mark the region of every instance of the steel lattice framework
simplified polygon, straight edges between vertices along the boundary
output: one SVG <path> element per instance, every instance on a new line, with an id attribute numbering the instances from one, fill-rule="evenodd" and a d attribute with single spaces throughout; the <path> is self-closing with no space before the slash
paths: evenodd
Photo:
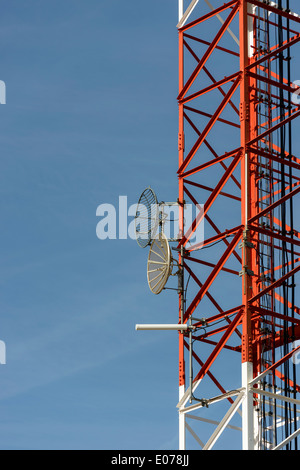
<path id="1" fill-rule="evenodd" d="M 293 97 L 298 94 L 291 80 L 292 52 L 300 40 L 300 17 L 289 10 L 289 2 L 233 0 L 219 6 L 206 0 L 194 0 L 184 8 L 183 0 L 179 0 L 179 169 L 180 240 L 177 247 L 184 281 L 179 292 L 179 323 L 188 325 L 188 329 L 179 331 L 179 425 L 180 449 L 186 449 L 188 437 L 205 449 L 209 449 L 228 432 L 233 434 L 242 429 L 241 449 L 297 449 L 298 423 L 300 416 L 299 386 L 297 380 L 296 356 L 300 347 L 300 310 L 297 306 L 296 279 L 300 269 L 300 234 L 295 227 L 294 210 L 300 190 L 300 161 L 292 131 L 295 121 L 300 116 L 300 106 Z M 204 206 L 190 227 L 184 225 L 184 208 L 187 203 Z M 205 220 L 205 238 L 203 244 L 193 243 L 193 235 Z M 209 434 L 201 435 L 196 429 L 199 422 L 203 433 L 203 421 Z"/>

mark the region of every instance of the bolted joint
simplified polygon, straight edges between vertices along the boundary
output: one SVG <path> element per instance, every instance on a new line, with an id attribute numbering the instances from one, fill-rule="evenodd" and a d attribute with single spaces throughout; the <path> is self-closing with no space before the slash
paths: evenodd
<path id="1" fill-rule="evenodd" d="M 242 362 L 253 362 L 252 340 L 249 335 L 243 335 L 242 338 Z"/>
<path id="2" fill-rule="evenodd" d="M 239 276 L 242 277 L 246 275 L 250 276 L 254 276 L 254 272 L 251 270 L 247 268 L 249 267 L 245 266 L 242 271 L 239 272 Z"/>
<path id="3" fill-rule="evenodd" d="M 240 104 L 240 121 L 250 121 L 250 109 L 249 105 L 243 102 L 243 103 Z"/>

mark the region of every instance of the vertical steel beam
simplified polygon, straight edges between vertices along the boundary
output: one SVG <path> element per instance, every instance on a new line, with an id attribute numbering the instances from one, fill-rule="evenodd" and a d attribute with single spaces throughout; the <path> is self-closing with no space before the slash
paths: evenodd
<path id="1" fill-rule="evenodd" d="M 278 293 L 278 288 L 300 269 L 297 264 L 284 275 L 272 276 L 266 285 L 262 280 L 263 276 L 280 264 L 270 260 L 273 268 L 266 270 L 260 259 L 260 250 L 264 242 L 263 236 L 268 237 L 267 246 L 280 249 L 284 244 L 296 245 L 297 231 L 292 235 L 281 235 L 280 230 L 272 232 L 272 225 L 264 227 L 264 218 L 275 221 L 279 228 L 286 227 L 285 222 L 276 217 L 279 207 L 298 193 L 299 178 L 292 176 L 284 191 L 291 191 L 279 198 L 280 175 L 277 165 L 285 165 L 284 174 L 286 178 L 290 169 L 300 170 L 299 161 L 291 155 L 285 154 L 286 160 L 282 161 L 284 152 L 276 144 L 276 132 L 300 116 L 300 110 L 297 106 L 290 112 L 278 118 L 275 105 L 263 124 L 257 120 L 262 81 L 266 85 L 269 95 L 266 101 L 279 100 L 279 89 L 288 93 L 292 86 L 289 82 L 280 83 L 280 77 L 273 72 L 270 64 L 277 60 L 279 54 L 299 41 L 300 35 L 262 51 L 258 48 L 257 28 L 261 28 L 259 9 L 264 11 L 264 18 L 269 22 L 268 11 L 300 23 L 298 17 L 269 4 L 248 0 L 230 1 L 214 10 L 209 1 L 201 2 L 192 1 L 191 6 L 207 4 L 212 11 L 187 24 L 182 1 L 179 0 L 179 133 L 178 137 L 179 165 L 179 217 L 180 237 L 178 245 L 179 263 L 182 273 L 179 295 L 179 322 L 197 325 L 188 346 L 183 331 L 179 331 L 179 425 L 180 449 L 185 449 L 186 428 L 184 409 L 189 398 L 203 402 L 204 409 L 206 400 L 193 397 L 189 391 L 198 392 L 200 383 L 207 375 L 211 379 L 211 367 L 217 363 L 224 349 L 241 352 L 241 382 L 243 393 L 242 414 L 242 449 L 249 450 L 261 448 L 262 414 L 255 416 L 262 390 L 261 382 L 256 382 L 253 390 L 253 382 L 269 364 L 262 362 L 263 352 L 270 351 L 271 372 L 275 378 L 279 373 L 274 366 L 277 359 L 274 352 L 285 340 L 280 320 L 292 323 L 287 313 L 280 318 L 280 312 L 274 308 L 275 302 L 286 302 Z M 219 230 L 213 222 L 211 215 L 219 197 L 225 194 L 223 190 L 230 178 L 236 182 L 239 193 L 232 198 L 241 202 L 237 209 L 241 224 L 236 230 L 226 226 Z M 238 314 L 234 320 L 229 318 L 222 309 L 222 299 L 218 299 L 218 290 L 212 291 L 222 273 L 240 274 L 241 279 L 235 285 L 241 307 L 233 309 L 230 305 L 224 309 Z M 205 239 L 205 248 L 210 248 L 222 240 L 227 247 L 218 251 L 218 261 L 214 258 L 218 250 L 212 249 L 211 264 L 199 250 L 199 244 L 188 246 L 189 241 L 204 217 L 217 235 Z M 209 60 L 215 52 L 230 53 L 234 69 L 224 79 L 221 71 L 218 82 L 208 70 Z M 184 198 L 190 199 L 196 207 L 201 188 L 211 192 L 204 205 L 204 212 L 195 218 L 190 226 L 184 227 Z M 214 150 L 208 141 L 213 130 L 221 124 L 237 129 L 234 139 L 217 142 L 218 151 Z M 239 37 L 235 42 L 239 48 L 239 55 L 218 44 L 228 31 L 238 13 Z M 215 308 L 224 320 L 224 324 L 214 330 L 215 314 L 203 303 L 208 312 L 204 319 L 205 333 L 201 334 L 197 329 L 201 324 L 199 317 L 206 313 L 199 306 L 206 297 L 211 302 L 210 307 Z M 208 21 L 216 23 L 215 19 L 220 20 L 222 25 L 208 43 L 197 36 L 200 32 L 199 26 Z M 215 112 L 205 113 L 201 107 L 201 97 L 206 95 L 207 103 L 215 90 L 219 90 L 224 98 L 215 100 Z M 184 271 L 195 282 L 194 287 L 199 288 L 195 297 L 187 300 L 183 282 Z M 227 418 L 231 416 L 230 409 L 204 448 L 211 448 L 224 429 Z M 194 360 L 195 368 L 187 388 L 185 374 L 185 349 L 189 352 L 188 360 Z M 272 335 L 263 333 L 264 317 L 271 318 L 270 323 L 276 330 L 276 337 L 269 343 L 265 343 Z M 193 347 L 201 342 L 209 346 L 205 351 L 206 359 L 198 359 Z M 202 184 L 206 177 L 206 171 L 215 165 L 216 171 L 212 176 L 219 179 L 208 186 Z M 212 270 L 198 276 L 190 265 L 192 261 L 198 266 L 210 266 Z M 234 257 L 240 263 L 242 271 L 238 272 L 224 265 Z M 223 119 L 222 112 L 230 106 L 236 111 L 231 121 Z M 192 47 L 195 42 L 209 46 L 201 57 Z M 269 186 L 263 173 L 266 163 L 274 176 Z M 293 331 L 293 339 L 300 339 L 299 329 L 289 325 L 285 332 Z M 263 308 L 263 299 L 268 293 L 273 303 L 267 310 Z M 268 188 L 268 194 L 261 196 L 260 178 L 265 182 L 263 188 Z M 239 86 L 240 106 L 239 111 L 234 104 Z M 241 240 L 241 258 L 236 254 L 237 243 Z M 201 115 L 210 118 L 205 125 L 205 118 L 198 124 L 197 117 Z M 185 71 L 184 66 L 186 53 L 191 61 Z M 234 172 L 240 163 L 240 182 Z M 273 435 L 273 443 L 265 443 L 266 447 L 272 448 L 276 439 Z M 237 333 L 239 344 L 234 343 L 233 332 Z M 288 259 L 284 266 L 289 267 L 294 264 Z M 286 304 L 290 310 L 295 309 L 290 302 Z M 212 81 L 212 86 L 206 84 L 207 77 Z M 226 19 L 220 19 L 220 13 L 226 15 Z M 273 27 L 277 27 L 276 22 L 269 21 Z M 233 141 L 237 151 L 232 152 Z M 191 86 L 195 89 L 186 95 Z M 207 147 L 215 159 L 208 154 Z M 229 161 L 227 168 L 223 160 Z"/>
<path id="2" fill-rule="evenodd" d="M 242 385 L 245 390 L 245 397 L 242 408 L 243 430 L 243 450 L 254 450 L 254 411 L 252 394 L 249 391 L 249 383 L 253 378 L 253 365 L 252 332 L 251 311 L 249 307 L 249 301 L 252 296 L 253 289 L 251 273 L 252 271 L 252 253 L 250 236 L 248 226 L 248 221 L 251 216 L 252 202 L 252 185 L 250 169 L 250 156 L 247 149 L 247 144 L 250 139 L 250 130 L 251 126 L 250 117 L 250 99 L 249 78 L 247 74 L 247 68 L 250 62 L 250 42 L 251 40 L 249 28 L 248 9 L 248 1 L 242 0 L 240 4 L 239 26 L 240 32 L 240 68 L 242 75 L 240 87 L 240 132 L 242 152 L 241 173 L 242 200 L 241 209 L 241 217 L 244 228 L 244 232 L 242 250 L 243 274 L 243 282 L 242 295 L 245 312 L 243 319 L 242 338 Z"/>
<path id="3" fill-rule="evenodd" d="M 179 333 L 179 401 L 181 400 L 185 392 L 185 372 L 184 349 L 184 335 L 182 330 Z M 183 323 L 184 307 L 184 282 L 183 255 L 184 249 L 183 246 L 179 254 L 180 278 L 180 285 L 178 290 L 179 298 L 179 323 Z M 179 103 L 179 126 L 178 141 L 179 163 L 179 168 L 182 164 L 184 159 L 184 107 L 182 103 Z M 179 176 L 179 195 L 178 199 L 179 207 L 179 237 L 182 237 L 184 233 L 184 193 L 183 178 Z M 181 91 L 184 85 L 184 45 L 183 32 L 179 32 L 179 92 Z M 185 414 L 179 414 L 179 446 L 180 450 L 185 450 Z M 183 1 L 179 0 L 179 10 L 183 12 Z"/>

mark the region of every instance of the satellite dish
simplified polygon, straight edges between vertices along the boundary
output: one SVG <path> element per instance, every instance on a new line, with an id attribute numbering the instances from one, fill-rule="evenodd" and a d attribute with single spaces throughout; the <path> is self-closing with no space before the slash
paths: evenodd
<path id="1" fill-rule="evenodd" d="M 156 238 L 152 242 L 148 258 L 147 267 L 147 274 L 148 284 L 150 289 L 154 294 L 158 294 L 162 291 L 165 286 L 172 271 L 173 265 L 173 261 L 169 244 L 167 237 L 163 233 L 159 233 Z"/>
<path id="2" fill-rule="evenodd" d="M 135 218 L 135 228 L 136 240 L 140 247 L 144 248 L 148 246 L 152 241 L 159 224 L 159 206 L 157 198 L 155 192 L 149 187 L 144 190 L 139 199 L 137 206 Z"/>

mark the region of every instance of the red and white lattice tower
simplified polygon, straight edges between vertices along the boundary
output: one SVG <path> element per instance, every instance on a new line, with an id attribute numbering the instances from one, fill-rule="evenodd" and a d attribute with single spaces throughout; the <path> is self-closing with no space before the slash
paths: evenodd
<path id="1" fill-rule="evenodd" d="M 297 449 L 297 437 L 300 433 L 300 405 L 297 375 L 300 333 L 300 310 L 297 306 L 297 276 L 300 270 L 300 234 L 297 230 L 296 208 L 300 189 L 300 143 L 295 124 L 300 114 L 299 90 L 293 84 L 299 77 L 292 75 L 300 36 L 299 29 L 300 17 L 290 10 L 290 1 L 233 0 L 225 3 L 218 0 L 179 0 L 179 166 L 178 170 L 181 237 L 177 247 L 184 282 L 179 294 L 179 323 L 187 325 L 187 330 L 179 330 L 179 449 L 187 449 L 195 444 L 204 449 L 222 447 L 248 449 Z M 205 205 L 189 228 L 184 225 L 184 204 Z M 194 233 L 205 220 L 205 235 L 203 244 L 193 243 Z"/>

